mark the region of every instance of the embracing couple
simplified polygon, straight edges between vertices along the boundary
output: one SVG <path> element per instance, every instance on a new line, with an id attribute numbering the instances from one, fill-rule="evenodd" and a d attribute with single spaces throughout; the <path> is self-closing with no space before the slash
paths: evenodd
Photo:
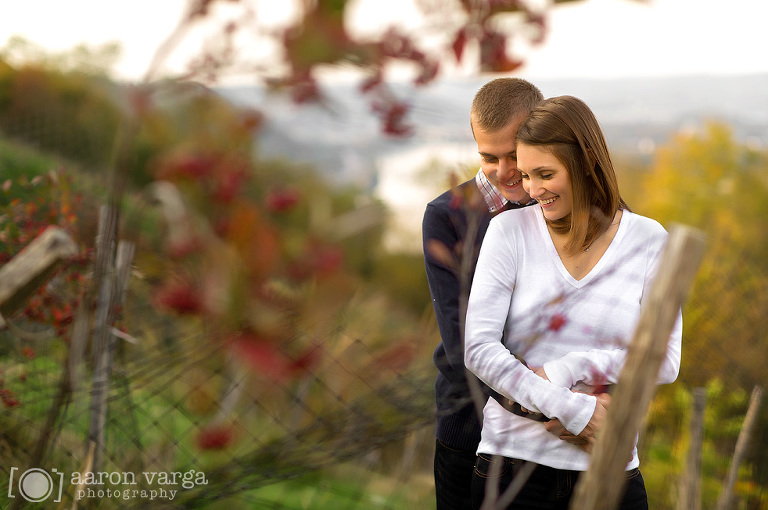
<path id="1" fill-rule="evenodd" d="M 434 463 L 437 509 L 479 509 L 488 491 L 501 495 L 526 465 L 534 465 L 509 509 L 568 509 L 579 474 L 587 469 L 596 435 L 603 424 L 610 401 L 609 386 L 617 382 L 640 312 L 640 307 L 655 274 L 667 235 L 660 223 L 632 212 L 621 196 L 606 141 L 594 114 L 584 102 L 569 95 L 544 99 L 537 88 L 523 79 L 501 78 L 487 83 L 475 94 L 470 113 L 471 128 L 483 163 L 476 176 L 428 203 L 423 222 L 424 252 L 427 276 L 441 339 L 433 357 L 439 372 L 435 386 L 437 409 L 436 446 Z M 636 448 L 625 468 L 627 484 L 619 509 L 648 509 L 646 493 Z M 682 318 L 678 316 L 658 378 L 659 385 L 675 381 L 680 367 Z M 469 274 L 462 274 L 432 248 L 438 242 L 456 255 L 468 257 Z M 469 291 L 466 311 L 461 304 Z"/>

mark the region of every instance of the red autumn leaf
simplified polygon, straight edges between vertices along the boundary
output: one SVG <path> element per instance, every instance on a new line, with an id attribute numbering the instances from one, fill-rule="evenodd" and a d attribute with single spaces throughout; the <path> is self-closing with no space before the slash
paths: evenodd
<path id="1" fill-rule="evenodd" d="M 181 178 L 198 179 L 212 175 L 217 159 L 209 155 L 181 153 L 171 156 L 164 160 L 156 171 L 156 175 L 158 179 L 176 179 Z"/>
<path id="2" fill-rule="evenodd" d="M 231 202 L 248 178 L 248 174 L 244 167 L 240 166 L 235 162 L 233 168 L 231 163 L 218 167 L 215 176 L 215 180 L 212 198 L 218 202 L 227 204 Z"/>
<path id="3" fill-rule="evenodd" d="M 74 311 L 72 306 L 70 303 L 66 303 L 60 307 L 53 307 L 51 311 L 52 312 L 53 322 L 54 328 L 61 329 L 72 322 L 74 318 Z"/>
<path id="4" fill-rule="evenodd" d="M 457 62 L 461 62 L 464 51 L 467 41 L 467 32 L 466 28 L 463 28 L 458 31 L 454 40 L 452 44 L 452 49 Z"/>
<path id="5" fill-rule="evenodd" d="M 322 349 L 320 345 L 318 345 L 309 349 L 302 355 L 291 363 L 291 372 L 298 376 L 301 372 L 306 372 L 312 369 L 319 361 L 322 353 Z"/>
<path id="6" fill-rule="evenodd" d="M 380 116 L 382 119 L 383 125 L 382 129 L 384 133 L 395 136 L 405 136 L 410 135 L 413 131 L 413 126 L 406 124 L 405 119 L 410 109 L 410 105 L 406 103 L 398 101 L 391 101 L 386 108 L 382 108 L 382 112 Z"/>
<path id="7" fill-rule="evenodd" d="M 6 407 L 11 408 L 17 407 L 20 403 L 20 402 L 12 391 L 8 389 L 0 389 L 0 399 Z"/>
<path id="8" fill-rule="evenodd" d="M 280 213 L 285 212 L 293 208 L 300 200 L 300 194 L 294 189 L 283 189 L 281 190 L 274 190 L 267 194 L 264 201 L 265 208 L 270 212 L 275 213 Z"/>
<path id="9" fill-rule="evenodd" d="M 196 444 L 202 450 L 221 450 L 226 448 L 232 444 L 233 439 L 233 435 L 231 426 L 225 425 L 215 425 L 203 429 L 198 432 Z"/>
<path id="10" fill-rule="evenodd" d="M 179 279 L 175 279 L 167 283 L 156 292 L 155 299 L 156 304 L 162 308 L 173 311 L 180 314 L 194 314 L 204 311 L 204 305 L 201 297 L 200 290 L 187 281 Z"/>
<path id="11" fill-rule="evenodd" d="M 258 373 L 269 379 L 278 380 L 286 380 L 291 370 L 289 364 L 284 356 L 280 353 L 276 347 L 257 335 L 252 333 L 240 333 L 228 339 L 228 341 L 231 349 L 240 359 L 251 366 Z"/>
<path id="12" fill-rule="evenodd" d="M 608 388 L 608 381 L 606 375 L 602 372 L 597 371 L 594 367 L 591 370 L 590 377 L 593 383 L 592 385 L 593 389 L 593 394 L 598 394 L 606 392 Z"/>
<path id="13" fill-rule="evenodd" d="M 334 246 L 330 246 L 314 241 L 309 241 L 304 249 L 304 253 L 299 259 L 292 262 L 289 267 L 288 271 L 292 278 L 296 280 L 302 280 L 314 276 L 321 278 L 327 277 L 333 274 L 341 267 L 343 260 L 343 253 L 341 249 Z"/>
<path id="14" fill-rule="evenodd" d="M 360 90 L 362 93 L 366 93 L 381 85 L 383 79 L 383 75 L 380 69 L 375 72 L 375 74 L 362 82 L 360 86 Z"/>
<path id="15" fill-rule="evenodd" d="M 548 330 L 556 332 L 560 330 L 567 322 L 567 318 L 563 315 L 558 313 L 553 315 L 550 319 L 547 328 Z"/>
<path id="16" fill-rule="evenodd" d="M 516 69 L 522 65 L 522 61 L 510 58 L 507 53 L 507 37 L 502 34 L 488 30 L 485 30 L 480 40 L 480 58 L 481 70 L 489 72 L 510 72 Z"/>
<path id="17" fill-rule="evenodd" d="M 230 347 L 239 359 L 247 363 L 259 374 L 269 379 L 277 381 L 285 381 L 298 376 L 309 370 L 318 363 L 322 352 L 320 346 L 311 347 L 295 360 L 290 359 L 275 346 L 253 332 L 242 332 L 228 339 Z"/>

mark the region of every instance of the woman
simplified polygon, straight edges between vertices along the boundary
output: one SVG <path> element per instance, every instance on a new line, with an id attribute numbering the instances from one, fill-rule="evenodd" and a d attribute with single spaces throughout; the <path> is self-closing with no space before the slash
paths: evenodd
<path id="1" fill-rule="evenodd" d="M 525 120 L 517 133 L 517 162 L 526 192 L 539 203 L 531 207 L 502 213 L 492 220 L 482 246 L 470 295 L 465 332 L 465 366 L 492 388 L 532 412 L 541 413 L 552 420 L 547 425 L 508 412 L 492 398 L 485 407 L 481 440 L 473 483 L 473 507 L 480 507 L 488 480 L 491 455 L 503 456 L 499 492 L 503 493 L 524 460 L 538 465 L 509 508 L 525 509 L 567 508 L 579 472 L 587 470 L 593 438 L 605 415 L 608 399 L 575 390 L 616 383 L 639 316 L 642 300 L 652 281 L 667 234 L 658 222 L 632 213 L 621 197 L 605 139 L 591 110 L 579 99 L 563 95 L 543 101 Z M 646 495 L 636 449 L 626 467 L 628 482 L 621 509 L 647 509 Z M 659 384 L 674 382 L 679 371 L 682 323 L 677 320 L 658 379 Z"/>

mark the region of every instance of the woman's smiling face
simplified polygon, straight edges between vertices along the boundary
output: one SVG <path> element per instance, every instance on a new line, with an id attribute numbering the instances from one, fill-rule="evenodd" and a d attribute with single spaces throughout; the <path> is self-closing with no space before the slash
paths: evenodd
<path id="1" fill-rule="evenodd" d="M 522 184 L 526 192 L 541 205 L 546 218 L 552 221 L 560 219 L 571 213 L 573 208 L 573 193 L 569 171 L 562 162 L 544 147 L 517 143 L 517 168 L 522 174 Z"/>

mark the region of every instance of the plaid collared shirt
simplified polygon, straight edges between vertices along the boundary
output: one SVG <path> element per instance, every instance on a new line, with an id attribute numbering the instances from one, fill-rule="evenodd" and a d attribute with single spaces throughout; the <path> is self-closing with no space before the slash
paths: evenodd
<path id="1" fill-rule="evenodd" d="M 487 205 L 490 213 L 493 214 L 501 210 L 506 205 L 508 201 L 501 193 L 488 179 L 481 168 L 476 175 L 475 178 L 476 183 Z"/>
<path id="2" fill-rule="evenodd" d="M 535 200 L 531 199 L 527 204 L 523 204 L 517 201 L 510 201 L 504 197 L 501 193 L 488 179 L 481 168 L 476 175 L 475 180 L 478 187 L 488 207 L 490 213 L 494 214 L 500 211 L 510 202 L 516 205 L 529 205 L 535 203 Z"/>

